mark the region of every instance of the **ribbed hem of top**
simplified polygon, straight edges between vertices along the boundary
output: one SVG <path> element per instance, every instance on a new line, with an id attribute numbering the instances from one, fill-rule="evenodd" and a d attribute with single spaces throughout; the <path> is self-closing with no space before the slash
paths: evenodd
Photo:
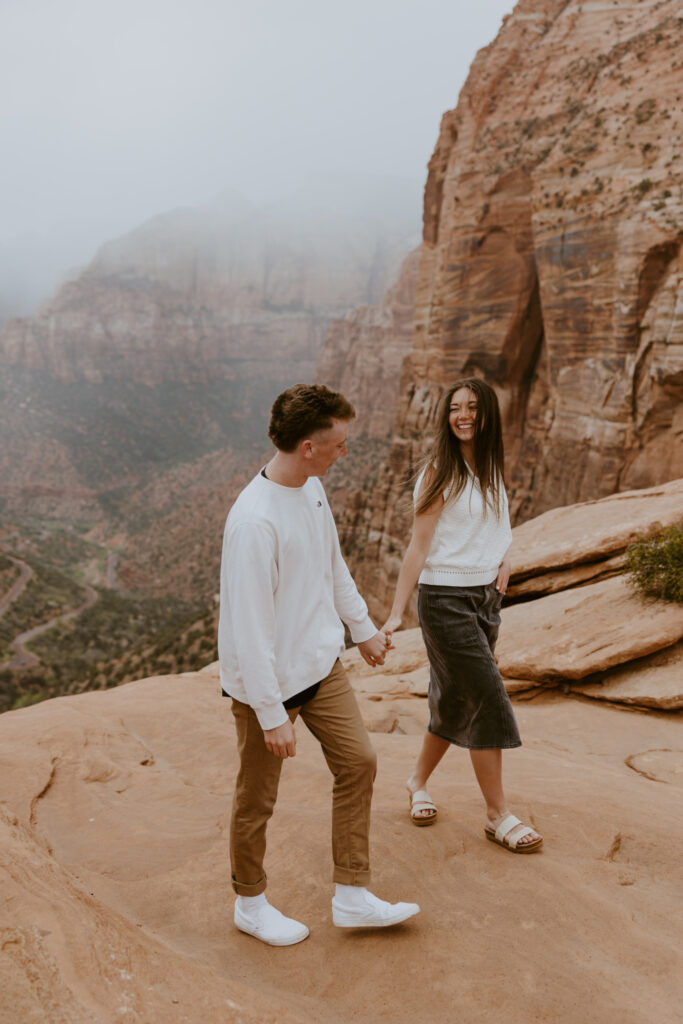
<path id="1" fill-rule="evenodd" d="M 445 569 L 441 570 L 435 569 L 423 569 L 419 577 L 419 583 L 433 585 L 461 587 L 481 585 L 486 585 L 494 582 L 497 577 L 498 569 Z"/>

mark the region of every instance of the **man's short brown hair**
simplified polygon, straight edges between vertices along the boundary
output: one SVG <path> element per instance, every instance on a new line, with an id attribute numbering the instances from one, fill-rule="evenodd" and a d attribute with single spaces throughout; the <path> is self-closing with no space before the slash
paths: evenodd
<path id="1" fill-rule="evenodd" d="M 301 441 L 318 431 L 328 429 L 332 426 L 334 420 L 352 420 L 355 416 L 355 410 L 349 401 L 340 393 L 333 391 L 322 385 L 296 384 L 283 392 L 277 397 L 272 407 L 268 434 L 277 449 L 289 453 L 293 452 Z"/>

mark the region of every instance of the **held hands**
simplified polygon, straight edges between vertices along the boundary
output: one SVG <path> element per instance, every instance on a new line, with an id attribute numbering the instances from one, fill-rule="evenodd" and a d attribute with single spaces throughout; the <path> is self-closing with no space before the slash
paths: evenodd
<path id="1" fill-rule="evenodd" d="M 274 755 L 283 759 L 290 757 L 294 757 L 296 753 L 296 738 L 294 728 L 292 721 L 288 719 L 283 724 L 273 729 L 263 730 L 264 739 L 268 750 Z"/>
<path id="2" fill-rule="evenodd" d="M 374 667 L 378 665 L 383 665 L 385 660 L 386 654 L 389 650 L 393 649 L 390 636 L 386 635 L 383 631 L 379 631 L 372 637 L 366 641 L 358 643 L 358 649 L 366 663 Z"/>

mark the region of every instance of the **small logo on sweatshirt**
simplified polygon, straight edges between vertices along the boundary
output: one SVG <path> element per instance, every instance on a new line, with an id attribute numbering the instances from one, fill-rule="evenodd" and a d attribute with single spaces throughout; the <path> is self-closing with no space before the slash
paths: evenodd
<path id="1" fill-rule="evenodd" d="M 319 500 L 317 500 L 317 507 L 322 507 L 322 502 Z"/>

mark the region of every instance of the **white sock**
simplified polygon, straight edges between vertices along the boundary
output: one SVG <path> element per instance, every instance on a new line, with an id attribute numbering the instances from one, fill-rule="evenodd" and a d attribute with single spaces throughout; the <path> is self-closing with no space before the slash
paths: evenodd
<path id="1" fill-rule="evenodd" d="M 347 907 L 359 907 L 365 905 L 365 896 L 368 892 L 367 888 L 362 886 L 342 885 L 337 882 L 335 892 L 335 899 L 340 903 Z"/>
<path id="2" fill-rule="evenodd" d="M 237 905 L 240 912 L 248 916 L 267 904 L 265 892 L 253 897 L 237 896 Z"/>

